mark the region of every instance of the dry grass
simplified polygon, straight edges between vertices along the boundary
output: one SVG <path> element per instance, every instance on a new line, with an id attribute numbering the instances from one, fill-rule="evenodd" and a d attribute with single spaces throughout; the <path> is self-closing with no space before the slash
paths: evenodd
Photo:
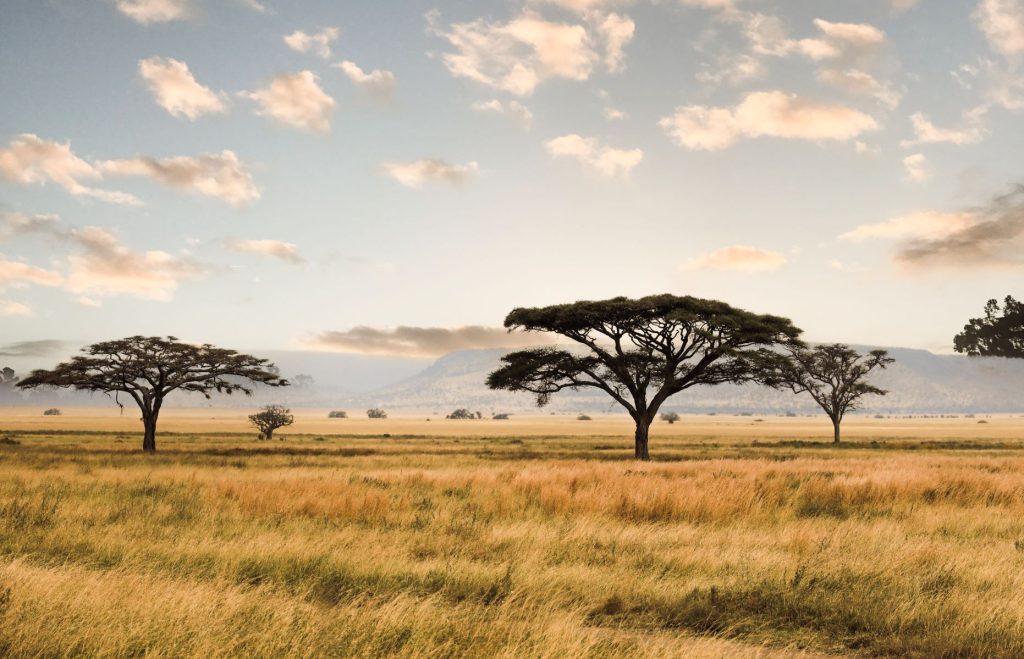
<path id="1" fill-rule="evenodd" d="M 585 436 L 548 439 L 517 437 L 358 438 L 293 436 L 282 442 L 260 443 L 241 436 L 165 435 L 156 456 L 140 455 L 137 436 L 14 434 L 12 442 L 0 443 L 0 655 L 29 656 L 611 656 L 765 657 L 822 654 L 930 657 L 1023 656 L 1024 648 L 1024 449 L 1020 421 L 991 419 L 981 439 L 969 439 L 964 419 L 916 437 L 905 427 L 837 449 L 812 442 L 791 442 L 768 429 L 779 420 L 766 419 L 759 443 L 725 426 L 699 436 L 676 428 L 653 441 L 654 464 L 634 463 L 627 440 Z"/>

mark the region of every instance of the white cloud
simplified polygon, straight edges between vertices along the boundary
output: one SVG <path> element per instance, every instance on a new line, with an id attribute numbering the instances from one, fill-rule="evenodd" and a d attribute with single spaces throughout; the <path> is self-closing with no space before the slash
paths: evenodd
<path id="1" fill-rule="evenodd" d="M 268 86 L 253 92 L 242 92 L 242 96 L 258 103 L 260 107 L 258 114 L 271 117 L 287 125 L 313 132 L 327 133 L 330 129 L 335 102 L 318 84 L 318 77 L 310 71 L 306 70 L 294 74 L 276 76 Z"/>
<path id="2" fill-rule="evenodd" d="M 815 18 L 814 23 L 820 33 L 819 37 L 794 40 L 789 37 L 784 25 L 779 17 L 751 12 L 744 17 L 744 31 L 754 53 L 772 56 L 786 56 L 792 53 L 798 53 L 813 60 L 862 57 L 869 54 L 885 41 L 885 33 L 872 25 L 853 23 L 837 23 Z"/>
<path id="3" fill-rule="evenodd" d="M 165 159 L 142 158 L 101 162 L 99 166 L 103 172 L 118 175 L 149 177 L 174 189 L 218 198 L 234 206 L 241 206 L 259 199 L 260 192 L 253 182 L 249 169 L 232 151 L 226 150 L 218 154 L 202 154 L 196 157 L 177 157 Z"/>
<path id="4" fill-rule="evenodd" d="M 764 74 L 764 67 L 761 59 L 749 54 L 730 54 L 720 58 L 712 65 L 697 73 L 696 79 L 703 84 L 714 85 L 727 84 L 735 86 L 760 77 Z"/>
<path id="5" fill-rule="evenodd" d="M 295 244 L 277 240 L 261 239 L 263 240 L 242 240 L 228 244 L 227 248 L 231 251 L 254 254 L 272 257 L 293 264 L 301 264 L 306 261 L 299 252 Z"/>
<path id="6" fill-rule="evenodd" d="M 891 218 L 885 222 L 861 225 L 839 236 L 840 240 L 859 242 L 872 239 L 893 239 L 900 240 L 915 239 L 936 240 L 946 238 L 971 226 L 976 223 L 976 217 L 968 212 L 953 212 L 945 213 L 930 211 L 923 211 Z"/>
<path id="7" fill-rule="evenodd" d="M 891 0 L 892 7 L 895 11 L 899 12 L 906 11 L 912 8 L 918 4 L 920 0 Z"/>
<path id="8" fill-rule="evenodd" d="M 379 328 L 359 326 L 343 331 L 331 331 L 323 332 L 305 341 L 306 345 L 317 348 L 352 353 L 400 355 L 422 357 L 438 357 L 455 351 L 503 348 L 517 348 L 549 342 L 543 337 L 518 333 L 511 333 L 500 327 L 468 326 L 452 328 L 400 326 L 393 328 Z"/>
<path id="9" fill-rule="evenodd" d="M 881 103 L 891 109 L 898 105 L 901 99 L 901 95 L 886 84 L 882 83 L 870 74 L 862 70 L 853 68 L 849 69 L 830 69 L 819 70 L 817 78 L 821 81 L 854 94 L 874 97 Z"/>
<path id="10" fill-rule="evenodd" d="M 407 163 L 395 162 L 385 162 L 380 165 L 381 172 L 409 188 L 417 188 L 426 182 L 437 182 L 451 184 L 461 184 L 469 180 L 478 171 L 478 165 L 475 161 L 464 165 L 451 164 L 442 160 L 434 159 L 423 159 Z"/>
<path id="11" fill-rule="evenodd" d="M 625 56 L 624 49 L 633 38 L 635 31 L 635 22 L 626 16 L 610 13 L 597 24 L 597 30 L 603 36 L 605 45 L 605 55 L 604 60 L 606 68 L 611 72 L 619 72 L 625 68 L 624 60 Z"/>
<path id="12" fill-rule="evenodd" d="M 911 181 L 918 182 L 922 182 L 928 179 L 930 175 L 927 164 L 927 159 L 922 153 L 917 153 L 906 156 L 902 161 L 906 170 L 907 176 Z"/>
<path id="13" fill-rule="evenodd" d="M 101 179 L 102 175 L 98 169 L 72 152 L 69 142 L 60 143 L 44 140 L 33 134 L 22 134 L 12 138 L 6 149 L 0 149 L 0 178 L 20 185 L 43 184 L 49 181 L 58 185 L 74 196 L 89 197 L 112 203 L 135 205 L 142 203 L 129 193 L 98 189 L 84 185 L 81 181 Z"/>
<path id="14" fill-rule="evenodd" d="M 436 14 L 429 15 L 430 29 L 434 34 L 447 40 L 456 52 L 443 54 L 443 61 L 452 75 L 468 78 L 485 85 L 521 96 L 530 95 L 541 82 L 550 79 L 561 78 L 580 81 L 590 76 L 599 57 L 594 45 L 594 40 L 583 25 L 552 22 L 546 21 L 533 12 L 526 11 L 508 23 L 493 23 L 480 19 L 470 22 L 452 24 L 447 32 L 436 26 Z"/>
<path id="15" fill-rule="evenodd" d="M 723 271 L 752 272 L 766 272 L 778 270 L 787 263 L 786 257 L 780 253 L 744 245 L 735 245 L 722 248 L 700 256 L 683 266 L 683 270 L 700 270 L 707 269 Z"/>
<path id="16" fill-rule="evenodd" d="M 643 160 L 643 151 L 639 149 L 617 149 L 601 144 L 596 138 L 582 137 L 576 134 L 569 134 L 547 141 L 544 146 L 553 157 L 560 157 L 565 156 L 574 158 L 586 166 L 609 178 L 627 176 L 633 168 Z"/>
<path id="17" fill-rule="evenodd" d="M 324 59 L 329 59 L 332 55 L 330 44 L 338 38 L 339 32 L 336 27 L 327 27 L 317 33 L 311 34 L 298 30 L 283 37 L 285 44 L 293 50 L 304 53 L 311 52 Z"/>
<path id="18" fill-rule="evenodd" d="M 981 0 L 972 16 L 980 29 L 984 34 L 992 49 L 1008 57 L 1024 54 L 1024 3 L 1020 0 Z"/>
<path id="19" fill-rule="evenodd" d="M 0 300 L 0 316 L 9 317 L 15 316 L 26 317 L 34 315 L 32 309 L 24 304 L 8 300 Z"/>
<path id="20" fill-rule="evenodd" d="M 198 83 L 185 63 L 174 59 L 155 57 L 138 61 L 140 74 L 147 83 L 157 103 L 175 117 L 185 117 L 191 120 L 195 120 L 205 113 L 224 113 L 227 107 L 222 95 L 216 93 L 207 87 Z"/>
<path id="21" fill-rule="evenodd" d="M 393 93 L 395 86 L 395 76 L 391 71 L 375 69 L 367 73 L 352 61 L 343 61 L 334 66 L 341 69 L 350 80 L 358 86 L 372 95 L 384 99 L 389 98 Z"/>
<path id="22" fill-rule="evenodd" d="M 123 14 L 141 24 L 161 23 L 188 19 L 193 11 L 191 0 L 116 0 L 116 8 Z"/>
<path id="23" fill-rule="evenodd" d="M 18 261 L 11 261 L 0 258 L 0 287 L 9 285 L 32 284 L 44 286 L 60 286 L 63 282 L 63 278 L 59 273 L 32 266 Z"/>
<path id="24" fill-rule="evenodd" d="M 486 101 L 479 101 L 472 104 L 472 109 L 479 112 L 486 112 L 498 114 L 510 117 L 525 127 L 529 128 L 532 124 L 533 116 L 532 112 L 524 105 L 515 100 L 504 102 L 494 98 Z"/>
<path id="25" fill-rule="evenodd" d="M 910 116 L 915 135 L 914 140 L 905 140 L 900 143 L 904 146 L 910 146 L 918 144 L 939 143 L 949 143 L 959 145 L 973 144 L 982 140 L 985 135 L 985 131 L 980 121 L 980 113 L 970 114 L 965 115 L 965 127 L 958 129 L 946 129 L 935 126 L 926 114 L 918 112 Z"/>
<path id="26" fill-rule="evenodd" d="M 751 92 L 734 108 L 691 105 L 677 108 L 674 114 L 662 118 L 658 123 L 680 146 L 700 150 L 713 150 L 726 148 L 742 138 L 775 137 L 795 139 L 848 141 L 865 132 L 876 130 L 879 126 L 872 117 L 855 109 L 839 105 L 819 103 L 780 91 Z"/>

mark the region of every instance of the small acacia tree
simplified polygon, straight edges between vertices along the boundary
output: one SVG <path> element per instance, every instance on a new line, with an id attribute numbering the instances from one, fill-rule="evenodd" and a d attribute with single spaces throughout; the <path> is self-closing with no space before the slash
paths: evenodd
<path id="1" fill-rule="evenodd" d="M 674 412 L 669 412 L 661 414 L 661 420 L 666 422 L 671 425 L 678 421 L 679 421 L 680 417 L 678 413 Z"/>
<path id="2" fill-rule="evenodd" d="M 267 405 L 259 412 L 249 416 L 249 420 L 261 433 L 261 438 L 267 440 L 271 440 L 276 429 L 292 425 L 294 418 L 289 409 L 279 405 Z"/>
<path id="3" fill-rule="evenodd" d="M 972 356 L 993 356 L 1013 358 L 1024 358 L 1024 303 L 1019 302 L 1011 296 L 1006 296 L 1002 309 L 996 299 L 989 300 L 985 307 L 985 317 L 970 319 L 961 333 L 954 337 L 954 351 Z"/>
<path id="4" fill-rule="evenodd" d="M 371 408 L 367 410 L 367 414 L 368 418 L 373 419 L 384 419 L 388 417 L 386 411 L 380 408 Z"/>
<path id="5" fill-rule="evenodd" d="M 578 352 L 554 348 L 537 348 L 513 352 L 501 358 L 505 365 L 490 374 L 486 382 L 490 388 L 534 393 L 539 406 L 546 405 L 551 395 L 565 389 L 595 388 L 602 391 L 626 409 L 635 422 L 635 458 L 649 460 L 649 428 L 662 404 L 671 396 L 693 386 L 749 381 L 754 373 L 744 356 L 748 351 L 797 342 L 800 331 L 786 318 L 751 313 L 718 301 L 669 295 L 659 295 L 635 299 L 621 297 L 603 301 L 586 301 L 540 308 L 516 308 L 506 317 L 504 325 L 510 330 L 553 333 L 569 339 L 582 349 Z"/>
<path id="6" fill-rule="evenodd" d="M 62 387 L 113 394 L 116 403 L 121 406 L 118 394 L 129 395 L 140 408 L 144 427 L 143 451 L 154 451 L 157 422 L 165 397 L 174 390 L 199 393 L 209 399 L 212 392 L 231 394 L 235 392 L 252 393 L 249 382 L 273 386 L 284 386 L 288 384 L 267 360 L 206 344 L 198 345 L 181 342 L 175 337 L 133 337 L 98 343 L 82 349 L 82 353 L 50 370 L 36 370 L 17 383 L 20 388 Z"/>
<path id="7" fill-rule="evenodd" d="M 791 347 L 786 354 L 763 353 L 757 357 L 763 371 L 756 377 L 761 383 L 777 388 L 788 388 L 797 394 L 808 393 L 830 418 L 834 427 L 834 442 L 839 443 L 841 437 L 840 426 L 845 413 L 858 409 L 861 399 L 868 395 L 884 395 L 888 393 L 866 381 L 868 374 L 876 368 L 884 369 L 894 361 L 885 350 L 874 350 L 864 356 L 845 344 L 826 344 L 813 347 Z"/>

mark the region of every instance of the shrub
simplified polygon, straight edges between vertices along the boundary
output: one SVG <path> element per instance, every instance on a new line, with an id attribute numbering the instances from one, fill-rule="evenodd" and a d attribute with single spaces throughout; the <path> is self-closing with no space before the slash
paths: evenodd
<path id="1" fill-rule="evenodd" d="M 344 419 L 347 418 L 347 411 L 335 410 L 328 413 L 328 418 L 340 418 Z"/>
<path id="2" fill-rule="evenodd" d="M 373 419 L 387 419 L 387 413 L 383 409 L 379 408 L 371 408 L 367 410 L 367 414 L 368 418 Z"/>
<path id="3" fill-rule="evenodd" d="M 56 408 L 48 408 L 43 413 L 44 416 L 57 416 L 62 415 L 61 409 Z"/>
<path id="4" fill-rule="evenodd" d="M 661 420 L 666 422 L 670 424 L 673 424 L 680 419 L 680 415 L 675 412 L 667 412 L 660 415 Z"/>
<path id="5" fill-rule="evenodd" d="M 508 413 L 495 413 L 492 418 L 495 420 L 507 420 L 512 416 Z"/>
<path id="6" fill-rule="evenodd" d="M 477 418 L 474 414 L 467 409 L 463 408 L 459 408 L 449 414 L 444 418 L 457 420 L 472 419 Z"/>
<path id="7" fill-rule="evenodd" d="M 577 418 L 578 421 L 589 421 L 593 419 L 589 416 L 585 414 L 580 414 Z"/>

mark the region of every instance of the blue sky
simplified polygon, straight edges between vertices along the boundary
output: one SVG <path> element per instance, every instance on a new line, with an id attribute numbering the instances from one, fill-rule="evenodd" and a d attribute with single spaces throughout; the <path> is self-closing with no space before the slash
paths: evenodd
<path id="1" fill-rule="evenodd" d="M 1017 194 L 1024 104 L 1024 4 L 1020 0 L 827 2 L 790 0 L 529 0 L 486 2 L 360 2 L 253 0 L 7 0 L 0 16 L 0 344 L 47 339 L 75 344 L 133 334 L 168 334 L 243 349 L 327 349 L 430 357 L 452 348 L 503 346 L 507 341 L 494 329 L 512 307 L 665 292 L 720 298 L 741 307 L 790 316 L 812 339 L 949 350 L 952 335 L 990 298 L 1020 292 L 1023 205 Z"/>

